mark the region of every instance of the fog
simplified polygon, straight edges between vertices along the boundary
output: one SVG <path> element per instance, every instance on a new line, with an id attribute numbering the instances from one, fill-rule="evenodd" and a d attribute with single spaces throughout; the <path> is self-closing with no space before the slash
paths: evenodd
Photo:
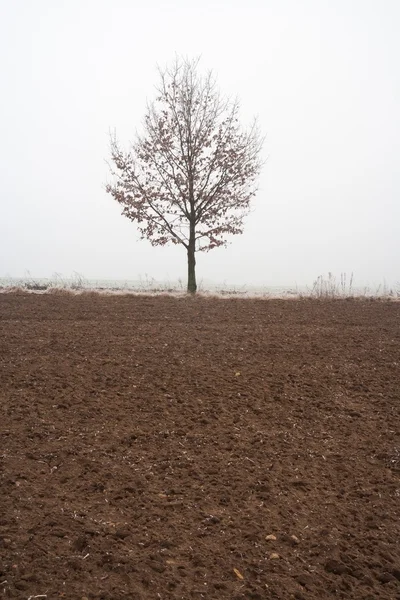
<path id="1" fill-rule="evenodd" d="M 115 128 L 120 141 L 127 144 L 142 123 L 147 101 L 153 99 L 158 79 L 156 65 L 170 62 L 176 55 L 201 56 L 200 68 L 214 70 L 221 92 L 240 97 L 242 122 L 246 127 L 257 114 L 262 131 L 267 135 L 264 153 L 266 161 L 244 235 L 232 238 L 228 247 L 197 256 L 198 280 L 254 285 L 302 285 L 310 283 L 320 274 L 354 272 L 356 284 L 378 284 L 385 279 L 389 285 L 400 281 L 400 107 L 400 2 L 396 0 L 257 0 L 148 1 L 144 3 L 125 0 L 3 0 L 0 10 L 1 120 L 0 160 L 1 171 L 0 276 L 22 277 L 28 271 L 38 277 L 79 272 L 87 278 L 134 279 L 148 275 L 158 280 L 186 278 L 186 255 L 183 247 L 152 248 L 148 241 L 140 241 L 136 226 L 120 215 L 120 207 L 104 189 L 108 175 L 109 130 Z"/>

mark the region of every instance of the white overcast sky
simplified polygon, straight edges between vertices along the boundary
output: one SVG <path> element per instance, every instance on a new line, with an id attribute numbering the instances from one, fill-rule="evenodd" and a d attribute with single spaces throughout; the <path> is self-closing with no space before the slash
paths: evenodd
<path id="1" fill-rule="evenodd" d="M 148 241 L 140 241 L 135 225 L 120 215 L 120 207 L 103 189 L 107 180 L 108 130 L 115 127 L 120 140 L 127 144 L 141 124 L 147 100 L 152 100 L 157 79 L 156 66 L 170 61 L 177 55 L 202 56 L 201 67 L 215 71 L 221 91 L 241 98 L 243 125 L 256 114 L 267 137 L 265 152 L 268 159 L 260 180 L 259 190 L 243 236 L 234 237 L 228 248 L 197 255 L 198 279 L 253 285 L 309 285 L 319 274 L 353 272 L 357 284 L 400 282 L 400 0 L 145 0 L 1 0 L 0 5 L 0 159 L 1 171 L 0 276 L 23 276 L 26 270 L 39 277 L 78 272 L 89 278 L 135 279 L 146 274 L 159 280 L 186 278 L 186 256 L 183 247 L 152 248 Z"/>

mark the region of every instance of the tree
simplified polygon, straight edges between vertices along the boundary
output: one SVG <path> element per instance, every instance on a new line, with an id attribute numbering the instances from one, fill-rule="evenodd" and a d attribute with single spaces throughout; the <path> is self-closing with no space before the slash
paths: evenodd
<path id="1" fill-rule="evenodd" d="M 106 186 L 106 190 L 123 206 L 122 214 L 137 224 L 142 239 L 148 239 L 152 245 L 181 244 L 186 249 L 188 264 L 187 292 L 197 292 L 195 251 L 207 251 L 227 244 L 226 235 L 243 233 L 243 221 L 250 208 L 250 202 L 256 191 L 255 184 L 262 165 L 260 154 L 263 141 L 255 120 L 249 130 L 242 130 L 238 121 L 239 103 L 221 96 L 212 73 L 202 76 L 198 72 L 198 60 L 177 60 L 171 67 L 159 72 L 160 80 L 156 101 L 148 105 L 144 123 L 144 134 L 138 134 L 128 153 L 122 150 L 114 133 L 111 137 L 112 172 L 115 183 Z"/>

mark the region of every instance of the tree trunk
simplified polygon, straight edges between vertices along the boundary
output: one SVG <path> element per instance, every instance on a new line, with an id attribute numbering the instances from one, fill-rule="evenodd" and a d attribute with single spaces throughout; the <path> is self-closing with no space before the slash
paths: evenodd
<path id="1" fill-rule="evenodd" d="M 189 243 L 187 248 L 188 264 L 188 280 L 187 289 L 188 293 L 196 294 L 197 288 L 195 268 L 196 264 L 195 255 L 195 228 L 191 224 L 190 229 L 190 236 Z"/>
<path id="2" fill-rule="evenodd" d="M 188 278 L 187 291 L 190 293 L 196 293 L 197 288 L 196 279 L 195 267 L 196 263 L 195 256 L 195 250 L 193 247 L 189 247 L 187 252 L 188 258 Z"/>

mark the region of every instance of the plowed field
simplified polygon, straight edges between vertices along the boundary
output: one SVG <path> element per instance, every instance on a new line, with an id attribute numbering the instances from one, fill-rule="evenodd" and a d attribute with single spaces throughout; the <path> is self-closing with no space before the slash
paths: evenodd
<path id="1" fill-rule="evenodd" d="M 400 369 L 400 302 L 229 299 L 80 295 L 0 294 L 0 598 L 77 600 L 274 599 L 321 600 L 333 598 L 371 600 L 400 598 L 400 444 L 399 433 Z"/>

